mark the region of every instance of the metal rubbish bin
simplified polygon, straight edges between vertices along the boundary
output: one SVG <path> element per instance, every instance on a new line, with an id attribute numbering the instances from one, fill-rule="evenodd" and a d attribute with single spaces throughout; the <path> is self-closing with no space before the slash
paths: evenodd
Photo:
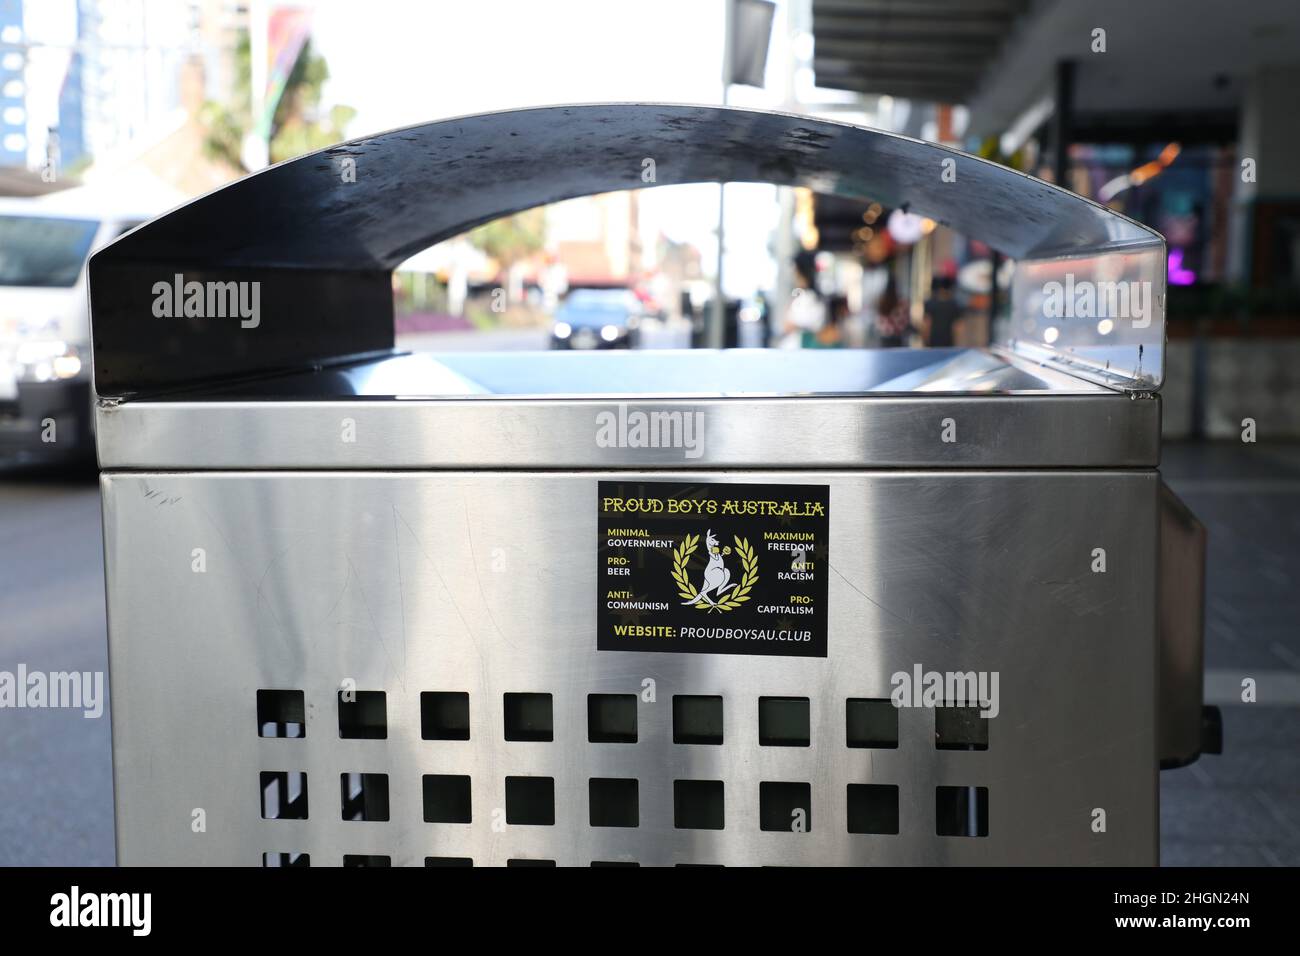
<path id="1" fill-rule="evenodd" d="M 513 111 L 431 123 L 344 144 L 265 170 L 186 205 L 117 240 L 89 263 L 108 592 L 117 841 L 122 864 L 416 865 L 1156 863 L 1159 766 L 1193 760 L 1201 748 L 1198 591 L 1159 584 L 1161 488 L 1158 470 L 1166 255 L 1160 235 L 1101 206 L 1009 169 L 932 144 L 809 117 L 709 107 L 602 105 Z M 390 270 L 412 252 L 505 213 L 572 197 L 657 183 L 761 181 L 867 198 L 934 218 L 1016 260 L 1008 334 L 995 348 L 963 350 L 396 354 Z M 1162 635 L 1160 594 L 1179 606 Z M 1183 513 L 1179 527 L 1195 547 L 1195 520 Z"/>

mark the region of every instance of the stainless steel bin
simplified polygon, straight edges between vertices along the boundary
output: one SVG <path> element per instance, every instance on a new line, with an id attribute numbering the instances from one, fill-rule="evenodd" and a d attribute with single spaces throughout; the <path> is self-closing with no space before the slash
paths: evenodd
<path id="1" fill-rule="evenodd" d="M 1196 721 L 1199 703 L 1197 614 L 1159 643 L 1159 462 L 1165 251 L 1157 233 L 1071 193 L 965 154 L 880 132 L 798 116 L 708 107 L 609 105 L 502 112 L 411 127 L 328 149 L 250 176 L 131 232 L 90 260 L 106 555 L 118 854 L 122 864 L 1152 864 L 1158 859 L 1158 766 L 1196 758 Z M 758 180 L 874 199 L 933 217 L 1017 260 L 1008 335 L 989 350 L 805 352 L 766 351 L 412 355 L 393 352 L 390 270 L 413 251 L 501 214 L 570 197 L 645 185 L 649 158 L 658 183 Z"/>

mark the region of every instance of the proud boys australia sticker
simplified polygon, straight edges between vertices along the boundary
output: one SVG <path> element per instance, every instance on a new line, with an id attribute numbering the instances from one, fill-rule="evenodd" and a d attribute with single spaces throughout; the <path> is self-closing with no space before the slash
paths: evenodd
<path id="1" fill-rule="evenodd" d="M 598 650 L 826 657 L 827 653 L 829 486 L 625 481 L 601 481 L 598 490 Z"/>

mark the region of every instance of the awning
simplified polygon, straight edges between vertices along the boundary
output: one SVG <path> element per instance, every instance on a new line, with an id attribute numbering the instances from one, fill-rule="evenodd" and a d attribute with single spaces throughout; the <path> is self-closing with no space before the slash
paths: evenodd
<path id="1" fill-rule="evenodd" d="M 1012 22 L 1026 9 L 1029 0 L 813 0 L 814 68 L 818 87 L 927 101 L 961 103 L 968 100 L 977 81 L 1010 32 Z"/>

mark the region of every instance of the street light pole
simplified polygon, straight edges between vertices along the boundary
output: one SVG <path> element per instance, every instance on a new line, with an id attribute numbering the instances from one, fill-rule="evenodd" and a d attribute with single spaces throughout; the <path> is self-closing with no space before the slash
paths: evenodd
<path id="1" fill-rule="evenodd" d="M 719 194 L 717 234 L 717 250 L 713 300 L 707 328 L 706 346 L 714 349 L 722 348 L 724 343 L 725 303 L 723 296 L 723 272 L 725 233 L 725 183 L 719 183 Z M 722 74 L 722 106 L 728 105 L 728 95 L 733 72 L 733 10 L 734 0 L 724 0 L 724 36 Z"/>
<path id="2" fill-rule="evenodd" d="M 270 165 L 269 140 L 269 130 L 264 136 L 261 125 L 266 106 L 266 96 L 268 79 L 269 11 L 266 0 L 253 0 L 249 8 L 249 32 L 251 111 L 251 123 L 241 146 L 241 158 L 247 170 L 254 172 Z"/>

